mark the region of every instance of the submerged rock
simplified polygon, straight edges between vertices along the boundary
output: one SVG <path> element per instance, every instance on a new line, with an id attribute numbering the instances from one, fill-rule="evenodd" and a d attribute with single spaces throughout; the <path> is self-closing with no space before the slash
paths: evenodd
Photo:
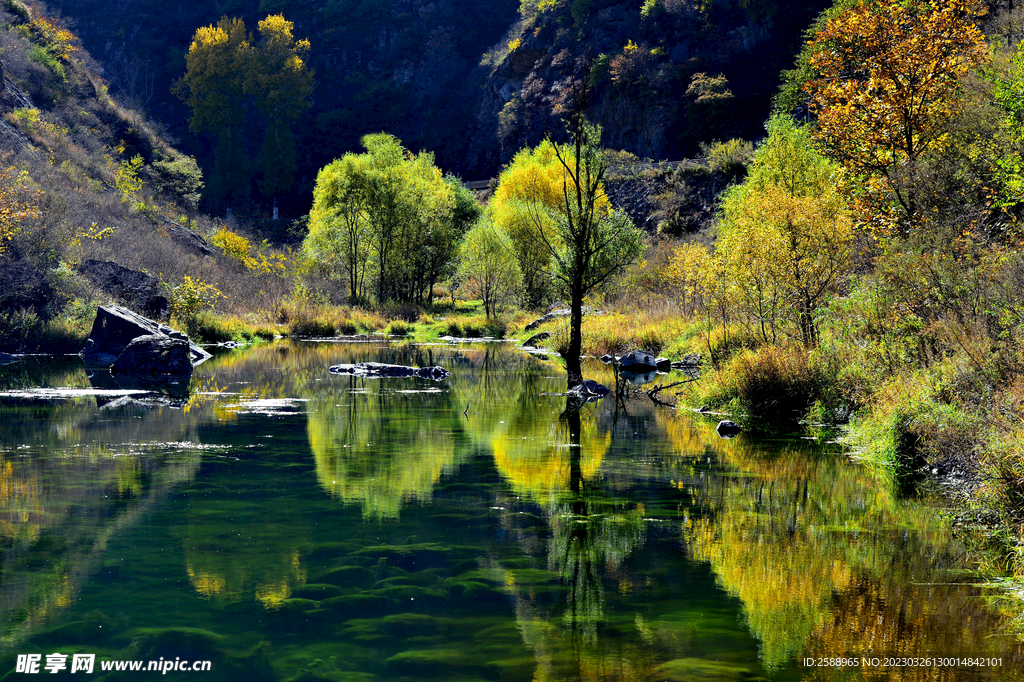
<path id="1" fill-rule="evenodd" d="M 185 334 L 158 323 L 121 306 L 100 306 L 89 337 L 80 355 L 88 367 L 114 367 L 114 371 L 165 374 L 189 372 L 193 366 L 212 356 L 190 341 Z M 134 341 L 142 337 L 154 337 L 135 345 L 122 362 L 119 357 L 127 351 Z"/>
<path id="2" fill-rule="evenodd" d="M 732 438 L 739 434 L 742 430 L 736 423 L 730 420 L 721 420 L 716 427 L 716 431 L 721 438 Z"/>
<path id="3" fill-rule="evenodd" d="M 96 395 L 97 406 L 103 409 L 112 409 L 128 405 L 139 405 L 147 407 L 165 406 L 180 407 L 188 403 L 190 395 L 190 376 L 186 374 L 165 374 L 161 373 L 143 374 L 119 374 L 113 375 L 109 372 L 101 369 L 92 371 L 87 374 L 91 386 L 99 391 L 120 392 L 132 392 L 127 395 Z"/>
<path id="4" fill-rule="evenodd" d="M 525 347 L 537 347 L 537 343 L 548 339 L 552 335 L 548 332 L 542 332 L 532 336 L 528 339 L 522 344 Z"/>
<path id="5" fill-rule="evenodd" d="M 372 362 L 366 363 L 344 364 L 329 367 L 329 372 L 336 374 L 344 374 L 372 378 L 417 377 L 439 381 L 451 375 L 449 371 L 441 367 L 428 367 L 420 368 Z"/>
<path id="6" fill-rule="evenodd" d="M 589 400 L 593 400 L 601 398 L 610 393 L 609 389 L 603 385 L 593 380 L 584 380 L 583 382 L 571 388 L 567 392 L 569 396 Z"/>

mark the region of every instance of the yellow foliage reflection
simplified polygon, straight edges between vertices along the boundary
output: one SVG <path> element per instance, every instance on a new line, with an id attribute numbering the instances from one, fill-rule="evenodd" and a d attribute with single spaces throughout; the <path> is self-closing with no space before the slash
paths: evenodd
<path id="1" fill-rule="evenodd" d="M 730 440 L 716 439 L 713 423 L 666 412 L 658 417 L 683 458 L 712 454 L 733 471 L 703 486 L 696 498 L 702 502 L 682 524 L 692 558 L 710 563 L 722 588 L 741 600 L 748 627 L 761 643 L 761 658 L 768 670 L 780 668 L 812 649 L 819 656 L 889 655 L 924 656 L 926 652 L 991 651 L 980 635 L 998 628 L 997 618 L 968 587 L 937 589 L 919 583 L 942 575 L 945 569 L 964 565 L 962 553 L 925 503 L 899 497 L 886 480 L 851 462 L 840 452 L 821 452 L 795 441 L 772 445 L 740 437 Z M 897 679 L 957 679 L 918 670 Z M 929 610 L 950 611 L 939 619 L 926 615 Z M 891 670 L 866 679 L 890 679 Z M 941 607 L 928 607 L 941 591 Z M 949 624 L 974 620 L 959 630 Z"/>
<path id="2" fill-rule="evenodd" d="M 40 529 L 39 518 L 42 512 L 40 500 L 40 484 L 38 478 L 30 472 L 16 472 L 12 462 L 6 461 L 0 454 L 0 538 L 13 541 L 24 540 L 32 541 L 38 536 Z"/>
<path id="3" fill-rule="evenodd" d="M 289 557 L 277 552 L 267 552 L 258 550 L 226 550 L 219 552 L 186 547 L 186 568 L 190 583 L 197 594 L 208 599 L 217 599 L 229 602 L 241 601 L 251 596 L 269 610 L 276 610 L 291 595 L 292 589 L 306 583 L 307 573 L 296 550 Z"/>
<path id="4" fill-rule="evenodd" d="M 253 599 L 268 609 L 275 609 L 291 596 L 293 588 L 306 584 L 307 572 L 298 549 L 309 540 L 309 529 L 305 518 L 293 508 L 281 508 L 258 498 L 237 497 L 229 489 L 223 494 L 213 494 L 192 501 L 188 508 L 188 518 L 173 530 L 174 535 L 181 538 L 187 575 L 194 591 L 204 598 L 230 603 Z"/>
<path id="5" fill-rule="evenodd" d="M 441 476 L 457 467 L 456 446 L 457 421 L 448 396 L 442 393 L 411 394 L 385 390 L 379 382 L 338 378 L 336 391 L 320 392 L 310 406 L 307 425 L 309 442 L 315 457 L 317 478 L 321 486 L 334 497 L 348 504 L 361 504 L 364 518 L 397 519 L 403 504 L 413 500 L 422 502 L 430 499 L 434 486 Z"/>
<path id="6" fill-rule="evenodd" d="M 581 414 L 582 422 L 577 445 L 571 444 L 567 422 L 559 417 L 565 406 L 564 399 L 544 395 L 540 372 L 526 372 L 513 368 L 504 372 L 491 370 L 480 375 L 463 376 L 453 387 L 457 403 L 468 407 L 460 417 L 461 426 L 474 444 L 491 451 L 498 471 L 517 493 L 546 505 L 554 502 L 558 496 L 570 489 L 570 463 L 573 447 L 579 447 L 581 472 L 584 479 L 590 479 L 597 475 L 611 440 L 611 432 L 602 432 L 592 410 L 584 410 Z"/>
<path id="7" fill-rule="evenodd" d="M 494 434 L 490 444 L 496 466 L 501 475 L 510 483 L 514 491 L 544 504 L 551 504 L 571 487 L 571 459 L 574 446 L 569 443 L 565 425 L 556 421 L 552 423 L 536 423 L 523 426 L 523 431 L 506 431 Z M 591 480 L 596 476 L 611 440 L 611 433 L 599 433 L 593 414 L 587 414 L 582 420 L 580 451 L 580 469 L 583 480 Z"/>

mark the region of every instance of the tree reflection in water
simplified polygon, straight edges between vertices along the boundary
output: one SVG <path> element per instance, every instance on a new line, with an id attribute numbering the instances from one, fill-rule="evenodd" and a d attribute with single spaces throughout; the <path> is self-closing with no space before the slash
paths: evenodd
<path id="1" fill-rule="evenodd" d="M 495 442 L 496 456 L 501 453 L 500 469 L 514 489 L 542 507 L 549 531 L 546 547 L 536 549 L 547 556 L 547 568 L 559 581 L 561 595 L 557 601 L 550 600 L 535 584 L 518 585 L 515 572 L 495 562 L 492 566 L 504 574 L 506 590 L 514 601 L 518 627 L 526 644 L 533 650 L 538 664 L 534 679 L 540 682 L 548 680 L 645 679 L 654 671 L 652 653 L 632 640 L 615 642 L 619 633 L 612 633 L 606 614 L 605 580 L 633 553 L 639 550 L 645 541 L 642 505 L 634 506 L 625 501 L 609 499 L 596 483 L 597 474 L 610 442 L 608 434 L 600 434 L 593 412 L 579 409 L 579 405 L 569 404 L 552 429 L 545 430 L 548 439 L 525 437 L 519 432 L 508 433 Z"/>

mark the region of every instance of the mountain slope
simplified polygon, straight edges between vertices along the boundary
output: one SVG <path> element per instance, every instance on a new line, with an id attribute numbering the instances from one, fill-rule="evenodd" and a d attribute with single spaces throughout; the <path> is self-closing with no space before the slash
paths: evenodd
<path id="1" fill-rule="evenodd" d="M 310 62 L 317 75 L 312 108 L 299 126 L 298 179 L 289 208 L 292 215 L 305 211 L 317 169 L 346 151 L 357 150 L 360 136 L 383 130 L 396 135 L 410 148 L 434 151 L 441 167 L 470 179 L 492 177 L 520 146 L 536 143 L 545 132 L 561 128 L 552 111 L 568 59 L 590 48 L 595 58 L 595 105 L 590 115 L 604 125 L 607 145 L 658 159 L 697 154 L 697 142 L 732 136 L 759 137 L 782 69 L 790 67 L 802 33 L 826 1 L 727 0 L 699 3 L 670 0 L 615 2 L 607 0 L 554 0 L 538 10 L 536 0 L 329 0 L 221 0 L 211 4 L 140 0 L 119 0 L 113 13 L 107 0 L 53 0 L 103 65 L 113 96 L 142 105 L 166 126 L 207 169 L 212 162 L 212 138 L 197 139 L 187 131 L 188 110 L 170 93 L 171 84 L 184 73 L 184 57 L 196 27 L 215 23 L 222 14 L 243 17 L 251 31 L 266 14 L 280 12 L 295 23 L 295 36 L 312 41 Z M 707 73 L 708 81 L 693 90 L 694 74 Z M 715 85 L 719 72 L 726 80 Z"/>

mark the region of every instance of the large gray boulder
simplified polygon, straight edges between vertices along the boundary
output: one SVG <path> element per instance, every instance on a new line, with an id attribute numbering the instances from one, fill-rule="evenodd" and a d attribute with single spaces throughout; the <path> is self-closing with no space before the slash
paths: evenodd
<path id="1" fill-rule="evenodd" d="M 188 374 L 192 369 L 189 344 L 187 340 L 175 338 L 162 334 L 150 334 L 132 339 L 126 347 L 117 357 L 111 366 L 111 372 L 117 374 L 141 374 L 145 375 L 162 374 Z"/>
<path id="2" fill-rule="evenodd" d="M 88 367 L 116 367 L 114 371 L 171 374 L 191 371 L 191 367 L 212 356 L 190 341 L 185 334 L 146 318 L 122 306 L 99 306 L 90 336 L 80 354 Z M 127 351 L 132 342 L 141 337 L 155 337 L 135 345 L 123 361 L 119 361 L 121 355 Z M 181 351 L 174 348 L 184 348 L 188 360 L 187 367 L 178 359 Z M 141 356 L 148 352 L 152 356 L 150 361 L 143 360 Z M 168 363 L 161 368 L 162 360 Z"/>

